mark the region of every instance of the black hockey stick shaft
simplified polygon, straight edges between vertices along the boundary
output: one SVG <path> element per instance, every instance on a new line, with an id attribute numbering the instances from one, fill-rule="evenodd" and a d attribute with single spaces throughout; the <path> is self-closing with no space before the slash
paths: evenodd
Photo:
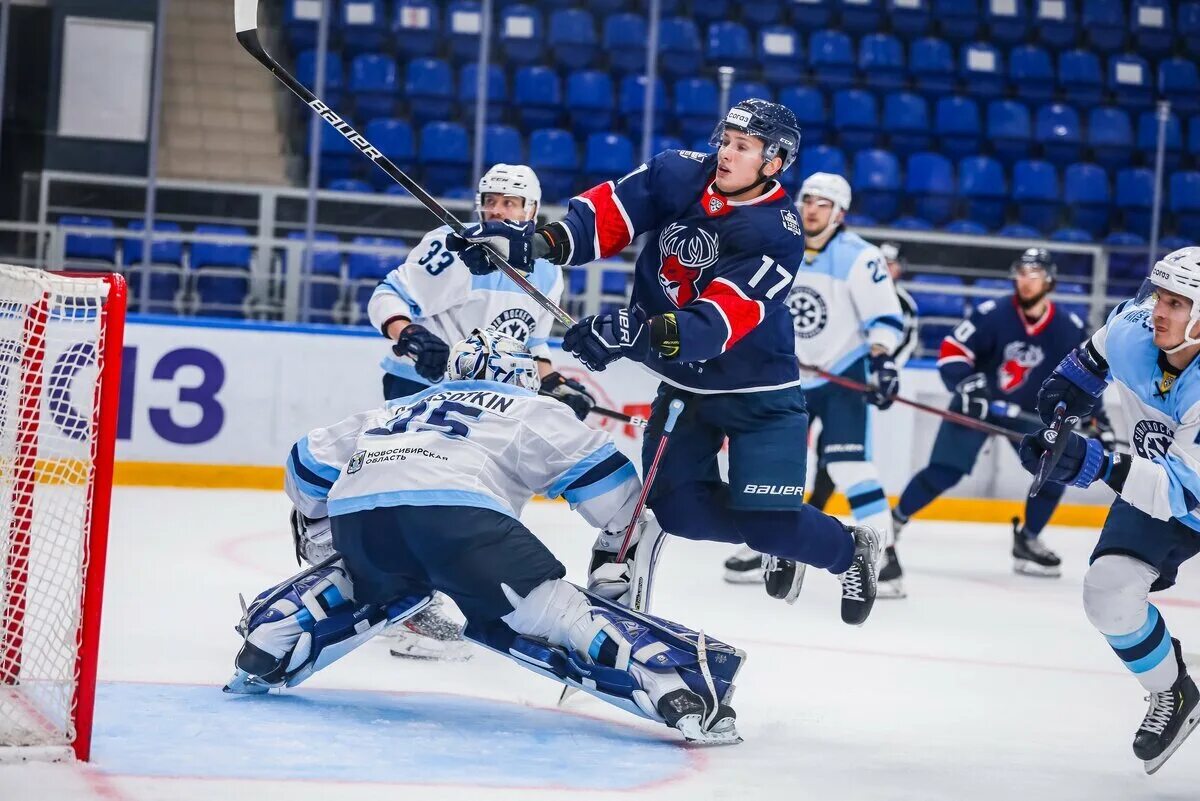
<path id="1" fill-rule="evenodd" d="M 638 427 L 645 428 L 648 424 L 647 420 L 639 416 L 631 416 L 618 411 L 598 406 L 593 406 L 588 412 L 623 422 Z M 559 398 L 553 392 L 545 391 L 540 391 L 539 394 L 556 399 Z"/>
<path id="2" fill-rule="evenodd" d="M 283 84 L 379 168 L 414 197 L 445 225 L 461 235 L 464 225 L 413 179 L 401 170 L 363 136 L 287 71 L 266 52 L 258 38 L 258 0 L 235 0 L 235 30 L 238 41 L 248 53 L 264 66 Z M 560 322 L 569 327 L 576 323 L 566 312 L 541 292 L 519 271 L 493 249 L 485 246 L 489 258 L 495 266 Z"/>
<path id="3" fill-rule="evenodd" d="M 617 562 L 623 562 L 626 557 L 634 531 L 639 523 L 648 495 L 675 424 L 684 409 L 684 402 L 676 398 L 671 401 L 668 408 L 667 418 L 653 458 L 646 471 L 642 487 L 631 519 L 625 533 L 623 541 L 617 556 Z"/>
<path id="4" fill-rule="evenodd" d="M 1040 459 L 1038 469 L 1029 492 L 1030 497 L 1036 496 L 1061 458 L 1065 450 L 1068 439 L 1064 434 L 1063 427 L 1070 428 L 1066 425 L 1067 417 L 1067 408 L 1065 402 L 1060 401 L 1055 407 L 1052 421 L 1047 431 L 1042 435 L 1049 443 L 1051 447 L 1043 453 Z"/>

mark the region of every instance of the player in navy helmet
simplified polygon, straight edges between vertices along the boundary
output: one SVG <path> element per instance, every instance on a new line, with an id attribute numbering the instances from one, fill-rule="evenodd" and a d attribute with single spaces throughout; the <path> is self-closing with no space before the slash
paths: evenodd
<path id="1" fill-rule="evenodd" d="M 720 148 L 727 133 L 736 132 L 762 140 L 761 163 L 752 182 L 737 189 L 736 177 L 730 169 L 718 163 L 717 184 L 726 196 L 736 197 L 753 191 L 788 169 L 794 162 L 797 156 L 800 133 L 794 113 L 785 106 L 757 98 L 751 98 L 740 102 L 733 107 L 722 121 L 717 124 L 709 141 L 711 147 Z M 782 161 L 777 169 L 768 170 L 777 157 Z"/>

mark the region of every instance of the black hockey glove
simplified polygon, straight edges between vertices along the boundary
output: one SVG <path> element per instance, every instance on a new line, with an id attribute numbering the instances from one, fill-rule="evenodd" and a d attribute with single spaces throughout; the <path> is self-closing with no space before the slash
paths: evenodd
<path id="1" fill-rule="evenodd" d="M 1115 481 L 1122 485 L 1128 472 L 1129 460 L 1125 455 L 1106 453 L 1099 441 L 1069 430 L 1057 431 L 1046 428 L 1023 438 L 1019 451 L 1022 466 L 1032 475 L 1036 476 L 1042 455 L 1053 447 L 1058 436 L 1069 437 L 1066 446 L 1059 460 L 1048 476 L 1048 481 L 1080 487 L 1087 487 L 1097 480 L 1104 480 L 1119 492 L 1119 486 L 1113 486 Z"/>
<path id="2" fill-rule="evenodd" d="M 575 379 L 564 377 L 559 372 L 554 371 L 543 377 L 541 383 L 541 392 L 558 400 L 570 407 L 579 420 L 584 420 L 596 404 L 595 398 L 582 383 Z"/>
<path id="3" fill-rule="evenodd" d="M 981 373 L 975 373 L 965 378 L 956 385 L 949 407 L 951 411 L 981 420 L 985 420 L 989 413 L 990 402 L 985 376 Z"/>
<path id="4" fill-rule="evenodd" d="M 408 356 L 414 359 L 416 372 L 430 382 L 439 382 L 446 374 L 450 350 L 446 343 L 423 326 L 411 322 L 401 332 L 392 351 L 398 356 Z"/>
<path id="5" fill-rule="evenodd" d="M 621 309 L 614 313 L 584 317 L 565 332 L 562 346 L 592 371 L 603 371 L 609 363 L 623 357 L 644 363 L 652 351 L 664 359 L 674 358 L 679 352 L 679 341 L 677 323 L 673 313 L 658 315 L 647 319 L 639 306 L 628 309 Z"/>
<path id="6" fill-rule="evenodd" d="M 1054 418 L 1054 409 L 1060 401 L 1066 404 L 1067 417 L 1086 419 L 1092 414 L 1107 384 L 1108 365 L 1093 347 L 1089 341 L 1069 353 L 1040 387 L 1037 404 L 1038 413 L 1044 423 L 1049 425 Z"/>
<path id="7" fill-rule="evenodd" d="M 521 222 L 511 221 L 493 221 L 467 225 L 461 234 L 448 234 L 446 238 L 447 249 L 458 253 L 460 258 L 474 275 L 486 275 L 496 270 L 482 246 L 488 245 L 508 261 L 511 266 L 524 273 L 529 273 L 533 268 L 533 238 L 535 226 L 532 221 Z"/>
<path id="8" fill-rule="evenodd" d="M 870 381 L 873 391 L 867 395 L 867 401 L 882 410 L 889 409 L 899 392 L 900 378 L 894 359 L 890 354 L 885 353 L 870 357 L 871 374 Z"/>

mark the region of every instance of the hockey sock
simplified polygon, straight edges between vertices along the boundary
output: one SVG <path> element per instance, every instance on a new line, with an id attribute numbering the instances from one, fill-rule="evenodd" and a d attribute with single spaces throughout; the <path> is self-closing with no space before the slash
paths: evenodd
<path id="1" fill-rule="evenodd" d="M 877 529 L 884 537 L 885 543 L 889 544 L 893 541 L 890 509 L 886 495 L 880 483 L 876 467 L 871 462 L 853 461 L 830 463 L 829 470 L 831 477 L 844 489 L 854 520 Z"/>
<path id="2" fill-rule="evenodd" d="M 898 509 L 905 518 L 911 517 L 930 503 L 942 493 L 956 484 L 964 474 L 946 465 L 930 464 L 915 475 L 904 490 L 899 500 Z"/>
<path id="3" fill-rule="evenodd" d="M 1024 528 L 1027 535 L 1033 537 L 1038 536 L 1049 521 L 1065 490 L 1065 485 L 1048 483 L 1042 487 L 1037 495 L 1026 499 Z"/>
<path id="4" fill-rule="evenodd" d="M 1150 603 L 1145 623 L 1133 632 L 1121 635 L 1105 635 L 1107 641 L 1129 670 L 1134 673 L 1145 688 L 1152 692 L 1169 689 L 1178 677 L 1178 665 L 1174 656 L 1171 635 L 1156 606 Z"/>

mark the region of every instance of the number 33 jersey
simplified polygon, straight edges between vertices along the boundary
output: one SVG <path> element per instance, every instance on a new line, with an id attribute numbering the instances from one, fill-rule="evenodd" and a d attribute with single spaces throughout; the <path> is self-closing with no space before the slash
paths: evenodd
<path id="1" fill-rule="evenodd" d="M 608 435 L 582 424 L 563 403 L 517 387 L 490 381 L 449 381 L 309 433 L 294 445 L 286 463 L 285 488 L 296 507 L 308 517 L 332 516 L 389 506 L 466 506 L 490 509 L 517 518 L 533 494 L 564 498 L 598 529 L 619 530 L 628 525 L 641 484 L 630 460 L 616 449 Z"/>
<path id="2" fill-rule="evenodd" d="M 386 336 L 385 326 L 400 315 L 424 326 L 450 346 L 463 339 L 475 329 L 492 328 L 524 342 L 536 358 L 550 359 L 548 343 L 553 317 L 506 276 L 497 271 L 486 276 L 474 276 L 456 254 L 446 249 L 445 240 L 451 228 L 444 226 L 430 232 L 410 252 L 405 262 L 391 271 L 375 290 L 368 304 L 368 315 L 372 324 Z M 545 260 L 538 260 L 528 279 L 553 301 L 559 303 L 563 290 L 562 269 Z M 416 373 L 411 358 L 395 356 L 390 350 L 380 364 L 385 371 L 402 378 L 424 384 L 430 383 Z"/>

